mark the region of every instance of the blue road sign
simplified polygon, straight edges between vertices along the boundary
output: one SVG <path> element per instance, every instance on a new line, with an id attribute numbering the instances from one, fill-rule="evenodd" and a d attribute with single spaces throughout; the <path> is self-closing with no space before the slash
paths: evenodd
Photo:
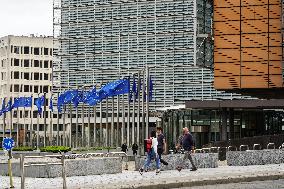
<path id="1" fill-rule="evenodd" d="M 14 146 L 14 140 L 11 138 L 4 138 L 2 147 L 4 147 L 2 148 L 8 151 L 11 150 Z"/>

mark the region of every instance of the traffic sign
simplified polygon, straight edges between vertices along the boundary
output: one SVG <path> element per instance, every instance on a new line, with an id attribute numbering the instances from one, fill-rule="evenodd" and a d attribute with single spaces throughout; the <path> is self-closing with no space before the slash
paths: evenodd
<path id="1" fill-rule="evenodd" d="M 14 146 L 14 140 L 11 138 L 4 138 L 2 147 L 3 147 L 4 150 L 10 151 Z"/>

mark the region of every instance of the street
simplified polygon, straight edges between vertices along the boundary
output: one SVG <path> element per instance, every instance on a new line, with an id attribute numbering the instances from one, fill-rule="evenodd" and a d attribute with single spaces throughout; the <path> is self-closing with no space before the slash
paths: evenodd
<path id="1" fill-rule="evenodd" d="M 203 186 L 187 187 L 179 188 L 182 189 L 283 189 L 284 187 L 284 181 L 283 179 L 281 180 L 262 181 L 249 182 L 237 183 L 226 184 L 210 185 Z"/>

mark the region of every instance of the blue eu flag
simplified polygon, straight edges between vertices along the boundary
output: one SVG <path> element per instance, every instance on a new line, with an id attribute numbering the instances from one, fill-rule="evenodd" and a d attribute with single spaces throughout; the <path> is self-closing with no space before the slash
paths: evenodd
<path id="1" fill-rule="evenodd" d="M 17 97 L 19 98 L 15 98 L 14 101 L 13 108 L 26 107 L 31 107 L 32 103 L 32 97 Z"/>
<path id="2" fill-rule="evenodd" d="M 49 108 L 51 111 L 51 112 L 55 111 L 53 109 L 53 98 L 51 97 L 50 99 Z"/>
<path id="3" fill-rule="evenodd" d="M 38 114 L 40 114 L 41 116 L 42 110 L 42 106 L 44 106 L 45 100 L 44 96 L 42 96 L 40 97 L 35 99 L 34 102 L 34 103 L 38 109 Z"/>

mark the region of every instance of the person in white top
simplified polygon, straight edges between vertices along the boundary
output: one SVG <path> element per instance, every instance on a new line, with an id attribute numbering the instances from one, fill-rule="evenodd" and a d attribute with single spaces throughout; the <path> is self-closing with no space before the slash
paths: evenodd
<path id="1" fill-rule="evenodd" d="M 142 176 L 143 171 L 147 172 L 150 164 L 151 163 L 151 159 L 155 159 L 156 163 L 156 174 L 160 173 L 160 161 L 159 156 L 157 151 L 158 141 L 156 137 L 156 131 L 152 131 L 151 134 L 150 141 L 151 139 L 151 147 L 148 151 L 147 154 L 147 158 L 144 164 L 143 168 L 140 168 L 139 171 Z"/>

